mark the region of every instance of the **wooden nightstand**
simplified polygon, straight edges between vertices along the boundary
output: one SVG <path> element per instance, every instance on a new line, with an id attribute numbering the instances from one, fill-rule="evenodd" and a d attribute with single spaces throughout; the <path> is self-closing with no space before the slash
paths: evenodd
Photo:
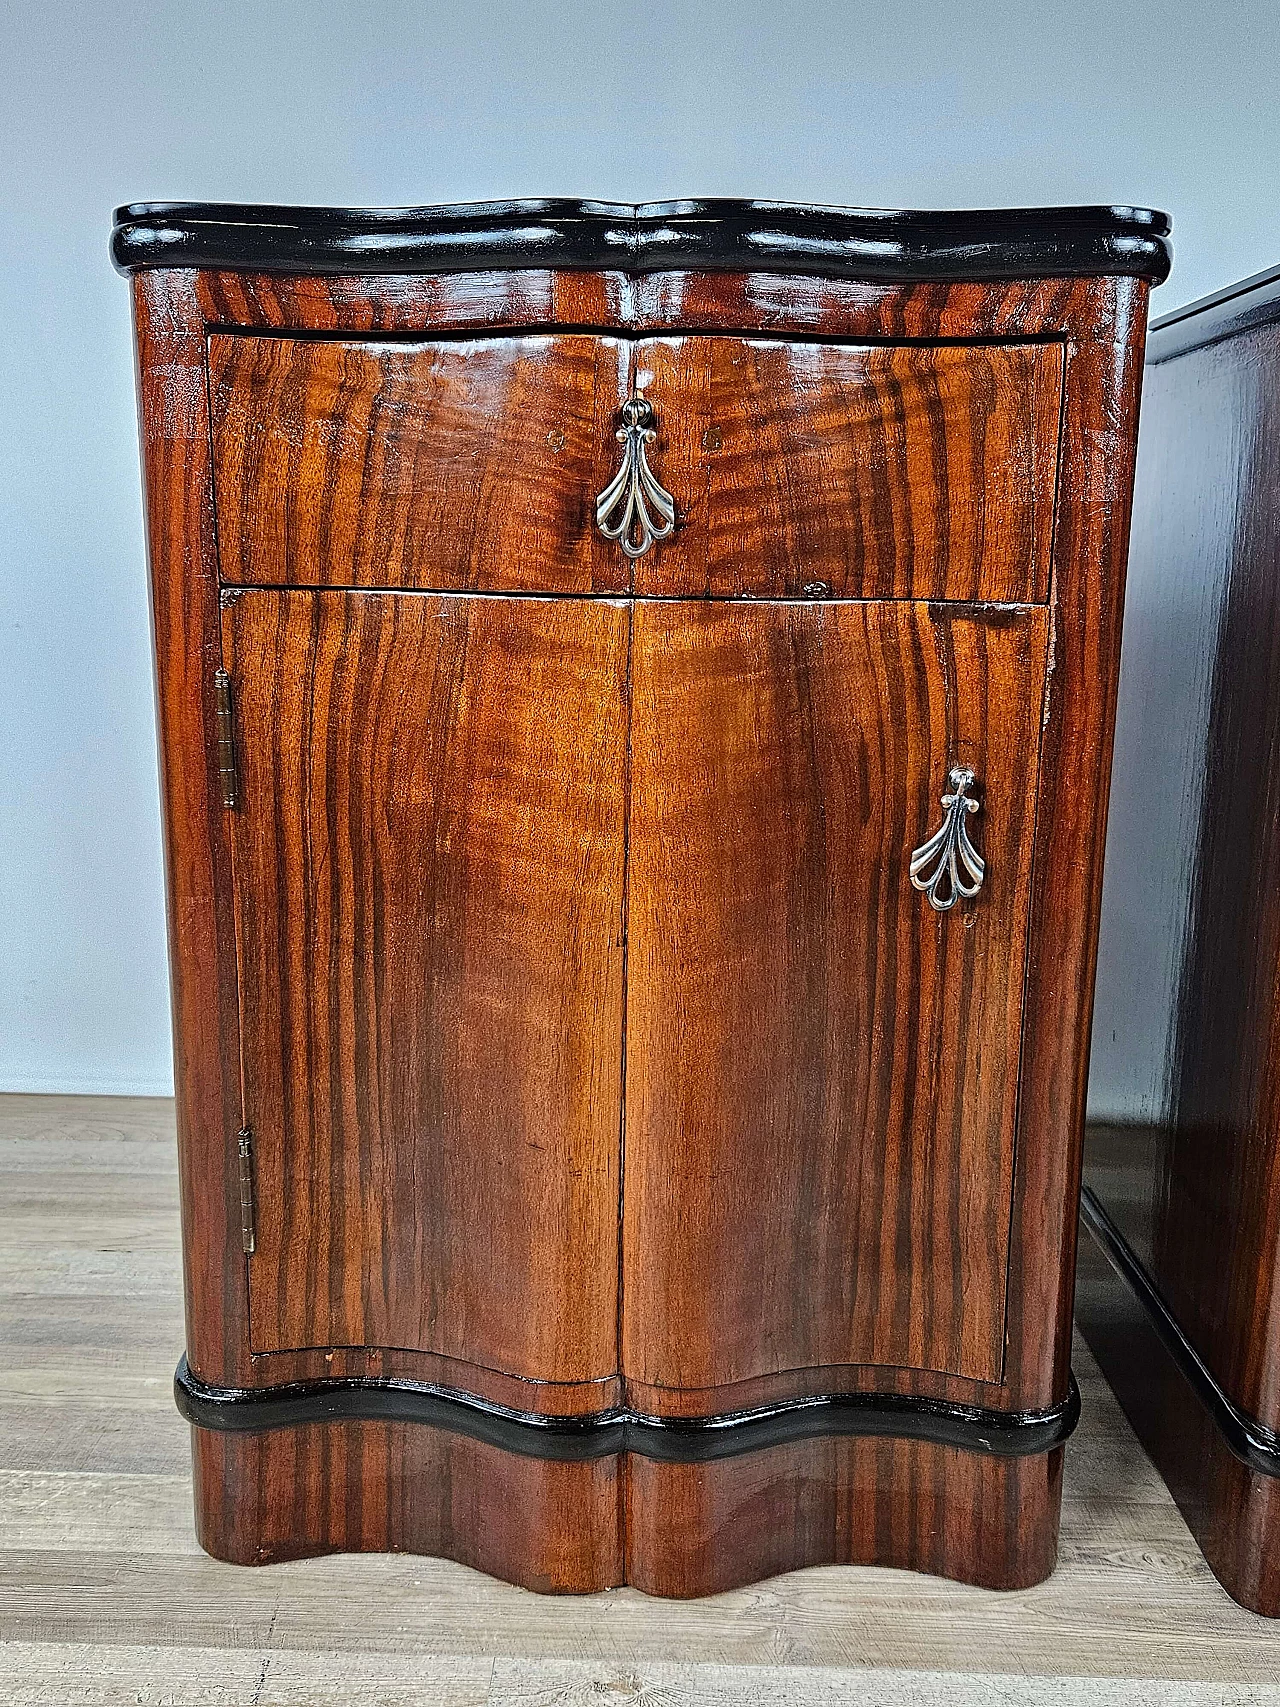
<path id="1" fill-rule="evenodd" d="M 1146 294 L 1168 269 L 1165 217 L 1128 208 L 902 215 L 715 202 L 644 206 L 538 202 L 383 213 L 144 204 L 119 211 L 114 256 L 134 276 L 164 772 L 189 1326 L 177 1396 L 194 1427 L 199 1535 L 211 1553 L 244 1562 L 355 1548 L 438 1551 L 536 1588 L 701 1594 L 822 1560 L 874 1560 L 1006 1587 L 1040 1580 L 1054 1563 L 1062 1449 L 1078 1408 L 1068 1363 L 1082 1104 Z"/>

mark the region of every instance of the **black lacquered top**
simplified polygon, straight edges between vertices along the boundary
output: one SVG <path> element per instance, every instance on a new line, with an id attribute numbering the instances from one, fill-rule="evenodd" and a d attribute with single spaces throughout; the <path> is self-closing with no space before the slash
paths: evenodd
<path id="1" fill-rule="evenodd" d="M 119 269 L 178 267 L 335 274 L 404 273 L 560 268 L 647 273 L 668 270 L 766 271 L 900 282 L 982 280 L 1121 274 L 1162 282 L 1171 267 L 1168 215 L 1148 209 L 1104 206 L 931 212 L 819 207 L 761 201 L 697 200 L 634 204 L 549 199 L 379 210 L 162 202 L 129 204 L 116 211 L 111 253 Z"/>

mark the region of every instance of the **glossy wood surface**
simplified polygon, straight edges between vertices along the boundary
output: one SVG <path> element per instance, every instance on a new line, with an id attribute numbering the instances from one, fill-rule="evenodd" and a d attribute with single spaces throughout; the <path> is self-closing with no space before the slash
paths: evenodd
<path id="1" fill-rule="evenodd" d="M 117 209 L 111 252 L 120 269 L 191 266 L 344 274 L 489 272 L 553 266 L 597 271 L 616 266 L 633 275 L 687 268 L 768 271 L 908 281 L 933 278 L 1002 279 L 1062 275 L 1130 274 L 1159 283 L 1169 272 L 1168 216 L 1155 210 L 1115 206 L 930 211 L 827 207 L 771 201 L 715 198 L 628 204 L 560 197 L 381 209 L 177 202 L 133 203 Z"/>
<path id="2" fill-rule="evenodd" d="M 1043 610 L 958 613 L 904 603 L 704 605 L 638 604 L 634 617 L 623 1340 L 627 1377 L 656 1389 L 703 1389 L 817 1365 L 898 1365 L 1000 1383 L 1030 873 L 1048 624 Z M 975 832 L 988 872 L 980 903 L 939 915 L 907 880 L 908 854 L 938 826 L 951 765 L 970 765 L 982 784 Z M 679 1401 L 658 1391 L 656 1409 Z"/>
<path id="3" fill-rule="evenodd" d="M 419 345 L 212 335 L 209 356 L 219 554 L 223 579 L 239 583 L 570 591 L 626 591 L 630 564 L 594 527 L 593 501 L 619 461 L 614 431 L 624 397 L 639 389 L 656 408 L 658 437 L 650 458 L 677 501 L 678 537 L 635 565 L 634 590 L 658 595 L 795 596 L 808 586 L 848 597 L 1044 600 L 1047 586 L 1061 392 L 1061 350 L 1051 345 L 853 349 L 809 342 L 703 337 L 641 342 L 575 336 L 474 339 Z"/>
<path id="4" fill-rule="evenodd" d="M 1161 1473 L 1212 1571 L 1238 1602 L 1265 1617 L 1280 1617 L 1280 1476 L 1257 1473 L 1231 1453 L 1222 1432 L 1156 1333 L 1151 1317 L 1114 1272 L 1091 1232 L 1082 1228 L 1076 1299 L 1077 1320 L 1141 1442 Z M 1094 1165 L 1102 1134 L 1096 1129 L 1090 1134 L 1088 1178 L 1100 1182 L 1102 1172 Z M 1105 1135 L 1114 1144 L 1117 1134 Z"/>
<path id="5" fill-rule="evenodd" d="M 635 349 L 634 382 L 658 412 L 659 438 L 651 457 L 684 520 L 674 541 L 636 563 L 634 589 L 647 595 L 796 597 L 807 588 L 848 597 L 1036 601 L 1047 597 L 1061 396 L 1062 354 L 1057 345 L 855 347 L 791 340 L 698 336 L 645 340 Z"/>
<path id="6" fill-rule="evenodd" d="M 521 1457 L 420 1424 L 336 1423 L 237 1436 L 193 1428 L 197 1533 L 202 1546 L 215 1557 L 241 1564 L 259 1564 L 323 1553 L 355 1551 L 403 1551 L 442 1555 L 542 1592 L 586 1593 L 625 1581 L 619 1518 L 622 1482 L 617 1458 L 572 1465 Z"/>
<path id="7" fill-rule="evenodd" d="M 213 674 L 222 661 L 218 574 L 213 509 L 204 324 L 187 276 L 156 273 L 133 292 L 157 703 L 182 1216 L 187 1342 L 200 1366 L 231 1382 L 252 1380 L 248 1339 L 247 1280 L 241 1246 L 236 1134 L 242 1123 L 239 1016 L 229 818 L 221 799 Z"/>
<path id="8" fill-rule="evenodd" d="M 861 341 L 1010 340 L 1055 339 L 1079 348 L 1096 339 L 1112 341 L 1117 320 L 1146 302 L 1146 285 L 1107 278 L 1048 277 L 1001 284 L 961 281 L 898 286 L 862 279 L 817 279 L 784 274 L 675 271 L 639 276 L 617 271 L 567 272 L 549 268 L 469 274 L 336 276 L 208 271 L 167 274 L 171 289 L 178 279 L 208 330 L 371 334 L 460 333 L 581 327 L 634 333 L 753 332 L 774 338 L 812 335 Z M 134 291 L 154 289 L 140 274 Z"/>
<path id="9" fill-rule="evenodd" d="M 1077 1198 L 1114 715 L 1143 345 L 1145 299 L 1120 289 L 1099 309 L 1089 335 L 1074 327 L 1067 348 L 1062 456 L 1055 527 L 1051 663 L 1042 736 L 1019 1108 L 1005 1366 L 1006 1385 L 1022 1404 L 1060 1379 L 1070 1348 Z"/>
<path id="10" fill-rule="evenodd" d="M 165 775 L 188 1272 L 188 1347 L 193 1370 L 203 1381 L 245 1387 L 347 1372 L 447 1380 L 523 1409 L 530 1383 L 480 1365 L 401 1347 L 318 1349 L 251 1357 L 247 1266 L 241 1249 L 234 1135 L 243 1118 L 233 898 L 228 826 L 217 800 L 210 676 L 222 658 L 204 358 L 209 330 L 418 337 L 588 327 L 655 336 L 698 331 L 867 342 L 1049 340 L 1062 348 L 1061 450 L 1046 615 L 1016 618 L 1047 629 L 1049 663 L 1040 727 L 1041 767 L 1027 895 L 1026 994 L 1012 1168 L 1003 1361 L 998 1380 L 890 1365 L 838 1364 L 764 1374 L 733 1385 L 733 1403 L 763 1402 L 825 1390 L 888 1390 L 1016 1411 L 1052 1406 L 1065 1398 L 1083 1081 L 1128 512 L 1128 491 L 1146 287 L 1141 281 L 1102 278 L 902 286 L 778 275 L 566 273 L 533 270 L 508 275 L 340 277 L 152 272 L 135 280 Z M 953 1449 L 845 1442 L 880 1484 L 866 1553 L 835 1554 L 924 1563 L 941 1555 L 934 1541 L 944 1508 L 973 1515 L 946 1519 L 948 1569 L 978 1580 L 1023 1580 L 1050 1564 L 1056 1495 L 1050 1472 L 1044 1497 L 1021 1494 L 1027 1535 L 979 1519 Z M 522 1578 L 535 1558 L 557 1557 L 553 1536 L 522 1542 L 512 1533 L 498 1571 Z M 598 1407 L 600 1386 L 561 1384 L 545 1398 L 564 1411 Z M 689 1478 L 662 1477 L 653 1486 L 662 1501 L 688 1501 Z M 917 1537 L 892 1556 L 890 1513 Z M 799 1479 L 832 1473 L 832 1457 L 805 1459 Z M 262 1469 L 271 1502 L 291 1500 L 290 1486 Z M 1004 1466 L 1001 1487 L 1016 1490 L 1032 1472 Z M 938 810 L 932 779 L 917 806 L 923 820 Z M 654 1515 L 655 1533 L 671 1533 L 679 1512 Z M 548 1500 L 536 1520 L 552 1527 L 565 1520 Z M 331 1533 L 299 1522 L 297 1543 Z M 699 1389 L 673 1401 L 696 1409 Z"/>
<path id="11" fill-rule="evenodd" d="M 571 1465 L 523 1459 L 419 1425 L 345 1423 L 239 1436 L 194 1429 L 198 1534 L 207 1552 L 236 1563 L 255 1564 L 318 1553 L 362 1550 L 440 1553 L 538 1590 L 583 1593 L 628 1583 L 649 1594 L 686 1598 L 713 1594 L 810 1564 L 876 1562 L 1008 1590 L 1041 1581 L 1054 1566 L 1061 1492 L 1062 1449 L 1024 1459 L 1001 1459 L 910 1441 L 821 1440 L 780 1447 L 708 1466 L 657 1464 L 633 1456 Z"/>
<path id="12" fill-rule="evenodd" d="M 223 579 L 241 583 L 578 592 L 627 590 L 627 560 L 594 527 L 594 497 L 611 478 L 619 454 L 614 432 L 626 382 L 628 347 L 617 338 L 540 336 L 442 341 L 424 344 L 214 336 L 208 342 L 219 556 Z"/>
<path id="13" fill-rule="evenodd" d="M 1280 1431 L 1280 1028 L 1276 1024 L 1280 944 L 1280 723 L 1280 598 L 1274 569 L 1280 549 L 1280 325 L 1272 302 L 1270 321 L 1223 337 L 1214 305 L 1206 311 L 1206 343 L 1196 343 L 1187 317 L 1173 327 L 1167 355 L 1155 339 L 1146 385 L 1126 647 L 1117 730 L 1116 786 L 1126 800 L 1109 836 L 1087 1174 L 1089 1182 L 1227 1398 L 1267 1428 Z M 1192 1397 L 1176 1383 L 1152 1451 L 1170 1464 L 1173 1487 L 1228 1589 L 1280 1615 L 1280 1590 L 1257 1588 L 1259 1564 L 1212 1538 L 1238 1528 L 1241 1477 L 1258 1484 L 1246 1499 L 1254 1547 L 1280 1557 L 1280 1502 L 1264 1480 L 1226 1470 L 1223 1448 L 1186 1450 L 1203 1432 Z M 1104 1344 L 1098 1352 L 1128 1406 L 1133 1383 Z"/>
<path id="14" fill-rule="evenodd" d="M 1273 1429 L 1280 1430 L 1280 1023 L 1280 717 L 1280 589 L 1280 323 L 1152 369 L 1155 415 L 1188 412 L 1200 445 L 1216 430 L 1228 436 L 1238 458 L 1230 485 L 1214 490 L 1201 474 L 1193 503 L 1208 549 L 1228 563 L 1215 630 L 1205 636 L 1215 653 L 1205 723 L 1206 746 L 1197 841 L 1185 850 L 1192 892 L 1170 1072 L 1173 1099 L 1153 1259 L 1163 1290 L 1220 1380 L 1244 1407 Z M 1195 480 L 1195 447 L 1180 477 Z"/>
<path id="15" fill-rule="evenodd" d="M 259 1243 L 249 1267 L 252 1351 L 372 1345 L 428 1351 L 546 1382 L 603 1379 L 616 1370 L 618 1140 L 621 1085 L 623 860 L 628 612 L 609 602 L 254 592 L 239 595 L 224 612 L 225 656 L 234 681 L 242 802 L 234 823 L 246 1125 L 253 1130 Z"/>

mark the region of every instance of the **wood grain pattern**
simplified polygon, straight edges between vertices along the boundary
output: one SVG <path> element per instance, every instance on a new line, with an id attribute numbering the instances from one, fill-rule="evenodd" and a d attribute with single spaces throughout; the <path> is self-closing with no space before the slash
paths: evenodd
<path id="1" fill-rule="evenodd" d="M 1056 1557 L 1063 1449 L 1023 1459 L 996 1460 L 920 1442 L 829 1439 L 782 1447 L 723 1464 L 702 1467 L 657 1465 L 632 1456 L 628 1463 L 628 1580 L 646 1592 L 681 1598 L 719 1592 L 817 1562 L 870 1563 L 952 1577 L 989 1588 L 1027 1588 L 1049 1576 Z"/>
<path id="2" fill-rule="evenodd" d="M 1051 587 L 1054 643 L 1042 775 L 1053 780 L 1052 798 L 1039 812 L 1022 1096 L 1015 1182 L 1005 1379 L 997 1402 L 1028 1408 L 1054 1402 L 1065 1391 L 1085 1069 L 1104 826 L 1147 291 L 1142 282 L 1107 278 L 901 287 L 784 276 L 677 273 L 646 277 L 524 271 L 510 275 L 323 279 L 226 273 L 191 275 L 191 287 L 207 322 L 322 330 L 425 330 L 454 323 L 464 328 L 564 323 L 620 326 L 640 330 L 749 329 L 773 336 L 819 334 L 856 339 L 1025 338 L 1055 336 L 1065 339 L 1063 433 Z"/>
<path id="3" fill-rule="evenodd" d="M 1061 1493 L 1062 1449 L 1029 1458 L 998 1460 L 914 1441 L 817 1440 L 702 1466 L 658 1464 L 633 1455 L 573 1465 L 526 1460 L 424 1426 L 364 1422 L 274 1430 L 260 1435 L 224 1435 L 193 1429 L 199 1540 L 213 1556 L 247 1565 L 328 1552 L 402 1550 L 442 1554 L 541 1591 L 580 1593 L 629 1584 L 647 1593 L 682 1599 L 725 1592 L 743 1584 L 812 1564 L 876 1562 L 1009 1590 L 1041 1581 L 1053 1568 Z"/>
<path id="4" fill-rule="evenodd" d="M 635 609 L 623 1335 L 627 1378 L 658 1388 L 703 1388 L 815 1365 L 888 1363 L 1000 1382 L 1023 978 L 1047 622 L 1041 610 L 943 616 L 912 604 L 701 606 L 676 603 Z M 978 838 L 989 871 L 980 899 L 941 916 L 908 883 L 907 858 L 939 822 L 946 775 L 952 763 L 970 764 L 982 783 Z"/>
<path id="5" fill-rule="evenodd" d="M 1146 286 L 1110 278 L 1049 278 L 1005 283 L 967 282 L 902 285 L 773 274 L 674 272 L 635 277 L 620 273 L 523 269 L 483 274 L 317 276 L 216 271 L 166 275 L 186 281 L 209 328 L 399 334 L 588 327 L 639 333 L 752 332 L 775 338 L 820 335 L 854 340 L 907 341 L 1067 338 L 1074 342 L 1111 335 L 1117 303 L 1146 302 Z"/>
<path id="6" fill-rule="evenodd" d="M 146 273 L 136 283 L 159 682 L 167 769 L 172 948 L 179 990 L 181 1127 L 191 1282 L 189 1341 L 193 1369 L 205 1380 L 240 1385 L 350 1371 L 396 1369 L 431 1380 L 460 1362 L 409 1349 L 315 1348 L 251 1359 L 246 1267 L 240 1248 L 233 1137 L 240 1120 L 233 887 L 224 814 L 212 811 L 211 695 L 202 687 L 220 654 L 208 417 L 202 378 L 207 331 L 420 338 L 601 328 L 632 337 L 698 333 L 899 342 L 1047 340 L 1061 346 L 1063 383 L 1061 459 L 1045 622 L 1050 668 L 1044 710 L 1041 775 L 1028 894 L 1027 982 L 1012 1187 L 1003 1365 L 998 1380 L 890 1365 L 832 1364 L 827 1373 L 842 1384 L 930 1394 L 1013 1409 L 1043 1409 L 1066 1393 L 1079 1134 L 1120 614 L 1145 283 L 1124 278 L 903 286 L 766 275 L 672 273 L 647 277 L 524 271 L 509 275 L 311 279 L 281 275 Z M 787 1397 L 773 1382 L 812 1392 L 813 1369 L 754 1376 L 734 1388 Z M 879 1460 L 885 1474 L 922 1488 L 920 1461 L 899 1455 Z M 517 1379 L 473 1364 L 466 1381 L 509 1403 L 501 1383 Z M 921 810 L 937 797 L 931 782 Z"/>
<path id="7" fill-rule="evenodd" d="M 628 613 L 616 603 L 253 591 L 235 598 L 223 617 L 234 686 L 243 808 L 235 816 L 246 1122 L 254 1132 L 259 1244 L 250 1266 L 253 1352 L 340 1346 L 390 1346 L 427 1351 L 548 1383 L 603 1378 L 616 1369 L 617 1163 L 621 1060 L 623 819 Z"/>
<path id="8" fill-rule="evenodd" d="M 170 972 L 182 1203 L 188 1356 L 207 1378 L 246 1385 L 252 1378 L 248 1343 L 246 1278 L 239 1252 L 240 1209 L 234 1138 L 241 1121 L 238 992 L 229 827 L 219 788 L 213 673 L 221 661 L 221 629 L 209 440 L 204 325 L 191 274 L 151 273 L 135 277 L 133 289 L 165 848 Z"/>
<path id="9" fill-rule="evenodd" d="M 214 333 L 208 343 L 219 555 L 223 579 L 241 583 L 558 591 L 626 591 L 628 561 L 594 527 L 593 496 L 608 483 L 618 456 L 613 434 L 628 360 L 627 345 L 616 339 L 567 335 L 455 340 L 418 344 L 238 337 Z"/>
<path id="10" fill-rule="evenodd" d="M 629 564 L 595 529 L 590 502 L 613 472 L 617 410 L 630 390 L 642 389 L 659 410 L 658 464 L 678 503 L 677 538 L 637 564 L 635 590 L 659 595 L 790 596 L 815 583 L 844 596 L 1043 601 L 1047 588 L 1061 386 L 1061 351 L 1053 345 L 849 349 L 823 344 L 709 337 L 640 342 L 571 336 L 468 339 L 424 345 L 212 335 L 209 352 L 219 550 L 223 579 L 237 583 L 570 591 L 626 590 Z"/>
<path id="11" fill-rule="evenodd" d="M 625 1581 L 619 1508 L 619 1462 L 614 1457 L 571 1465 L 524 1458 L 423 1425 L 361 1422 L 281 1429 L 254 1435 L 226 1435 L 192 1429 L 198 1540 L 209 1553 L 234 1563 L 259 1564 L 327 1552 L 404 1551 L 443 1555 L 541 1592 L 589 1593 Z"/>
<path id="12" fill-rule="evenodd" d="M 1005 1401 L 1019 1407 L 1037 1402 L 1031 1395 L 1061 1392 L 1069 1355 L 1081 1148 L 1113 729 L 1145 325 L 1146 287 L 1113 280 L 1091 324 L 1070 329 L 1064 382 L 1064 417 L 1054 549 L 1051 658 L 1041 750 L 1041 786 L 1037 809 L 1006 1334 Z"/>
<path id="13" fill-rule="evenodd" d="M 677 501 L 681 523 L 675 539 L 636 563 L 635 591 L 655 595 L 789 597 L 815 585 L 837 596 L 1030 602 L 1047 598 L 1063 360 L 1058 345 L 853 347 L 801 341 L 702 336 L 645 340 L 635 348 L 634 383 L 656 409 L 660 436 L 652 459 Z"/>
<path id="14" fill-rule="evenodd" d="M 1132 798 L 1108 839 L 1087 1179 L 1230 1401 L 1273 1431 L 1280 1430 L 1280 834 L 1280 753 L 1275 706 L 1280 703 L 1280 606 L 1275 571 L 1280 539 L 1280 320 L 1272 304 L 1266 322 L 1199 345 L 1190 318 L 1181 322 L 1168 360 L 1156 337 L 1144 395 L 1144 431 L 1136 492 L 1131 610 L 1117 722 L 1116 774 Z M 1159 1420 L 1099 1317 L 1098 1350 L 1225 1586 L 1248 1604 L 1280 1617 L 1280 1489 L 1231 1460 L 1179 1377 L 1147 1359 L 1169 1414 Z M 1139 982 L 1150 1006 L 1134 1024 L 1132 998 Z"/>

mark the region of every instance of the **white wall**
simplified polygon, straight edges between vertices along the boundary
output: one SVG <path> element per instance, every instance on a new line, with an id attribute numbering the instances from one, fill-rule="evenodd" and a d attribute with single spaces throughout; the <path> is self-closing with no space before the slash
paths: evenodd
<path id="1" fill-rule="evenodd" d="M 1157 312 L 1280 260 L 1280 156 L 1273 113 L 1280 13 L 1272 3 L 968 5 L 952 0 L 900 5 L 573 4 L 362 3 L 80 4 L 46 0 L 0 23 L 0 291 L 0 1088 L 166 1091 L 170 1069 L 152 701 L 126 288 L 107 265 L 109 210 L 126 199 L 173 198 L 399 204 L 526 194 L 566 194 L 630 200 L 701 194 L 923 207 L 1122 201 L 1161 206 L 1175 215 L 1179 262 Z"/>

